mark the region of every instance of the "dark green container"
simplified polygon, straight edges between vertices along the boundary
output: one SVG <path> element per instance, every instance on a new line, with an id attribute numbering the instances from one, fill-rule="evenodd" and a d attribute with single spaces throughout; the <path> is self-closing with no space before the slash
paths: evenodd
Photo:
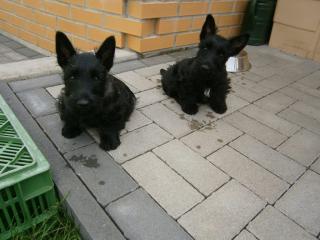
<path id="1" fill-rule="evenodd" d="M 248 45 L 260 45 L 265 44 L 268 42 L 270 35 L 273 21 L 273 17 L 275 9 L 276 4 L 276 0 L 251 0 L 248 4 L 247 10 L 244 19 L 242 31 L 244 33 L 249 33 L 250 35 Z"/>

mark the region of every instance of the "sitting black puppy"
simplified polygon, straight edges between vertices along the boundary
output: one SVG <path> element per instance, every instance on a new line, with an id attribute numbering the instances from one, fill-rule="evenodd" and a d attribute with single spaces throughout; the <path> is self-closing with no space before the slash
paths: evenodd
<path id="1" fill-rule="evenodd" d="M 108 74 L 109 70 L 113 65 L 115 50 L 115 39 L 113 36 L 106 39 L 95 53 L 77 53 L 65 34 L 61 32 L 56 32 L 56 46 L 57 60 L 63 71 L 63 76 L 65 87 L 59 97 L 58 106 L 61 118 L 65 123 L 62 131 L 62 135 L 67 138 L 73 138 L 81 134 L 86 127 L 97 128 L 100 136 L 100 147 L 106 150 L 116 149 L 120 144 L 119 131 L 125 127 L 125 123 L 129 118 L 134 109 L 136 100 L 134 95 L 128 87 L 123 82 Z"/>
<path id="2" fill-rule="evenodd" d="M 165 92 L 168 96 L 172 97 L 180 104 L 183 111 L 188 114 L 193 114 L 197 113 L 198 109 L 197 103 L 208 103 L 212 110 L 220 114 L 227 111 L 226 98 L 230 90 L 230 81 L 227 77 L 225 64 L 230 56 L 236 55 L 246 46 L 249 36 L 246 34 L 228 40 L 216 34 L 217 30 L 214 19 L 212 15 L 208 15 L 200 33 L 200 39 L 199 50 L 196 57 L 183 60 L 169 67 L 167 70 L 161 69 L 162 81 L 162 86 Z"/>

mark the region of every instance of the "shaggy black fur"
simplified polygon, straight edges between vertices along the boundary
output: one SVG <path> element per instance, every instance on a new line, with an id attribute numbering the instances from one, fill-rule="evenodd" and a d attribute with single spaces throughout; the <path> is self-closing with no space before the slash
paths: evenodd
<path id="1" fill-rule="evenodd" d="M 115 41 L 114 37 L 107 38 L 102 44 L 96 53 L 77 53 L 65 34 L 61 32 L 56 32 L 56 44 L 57 60 L 63 71 L 63 76 L 65 87 L 61 93 L 59 99 L 58 106 L 61 118 L 64 122 L 64 126 L 62 130 L 62 135 L 67 138 L 73 138 L 81 134 L 85 128 L 97 128 L 100 136 L 100 147 L 106 150 L 116 149 L 120 145 L 119 133 L 125 126 L 126 121 L 128 120 L 134 108 L 135 102 L 135 96 L 125 84 L 108 73 L 113 64 L 115 49 Z"/>
<path id="2" fill-rule="evenodd" d="M 214 19 L 212 15 L 208 15 L 200 33 L 200 39 L 199 50 L 196 57 L 183 60 L 169 67 L 167 70 L 161 69 L 162 81 L 162 87 L 167 95 L 174 98 L 180 104 L 183 111 L 188 114 L 196 114 L 198 110 L 198 103 L 208 103 L 215 112 L 222 114 L 227 110 L 226 97 L 230 90 L 230 81 L 227 76 L 225 64 L 229 57 L 236 55 L 244 48 L 247 43 L 249 36 L 245 34 L 228 40 L 216 34 L 217 30 Z"/>

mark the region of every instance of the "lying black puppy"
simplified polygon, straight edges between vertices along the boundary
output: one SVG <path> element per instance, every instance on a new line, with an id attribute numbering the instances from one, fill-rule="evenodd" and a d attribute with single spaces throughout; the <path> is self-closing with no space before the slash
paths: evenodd
<path id="1" fill-rule="evenodd" d="M 246 34 L 228 40 L 216 34 L 217 30 L 214 19 L 212 15 L 208 15 L 200 33 L 200 39 L 199 50 L 196 57 L 183 60 L 168 68 L 167 70 L 161 69 L 162 81 L 162 86 L 165 92 L 168 96 L 172 97 L 180 104 L 183 111 L 188 114 L 196 114 L 198 110 L 198 103 L 208 103 L 213 111 L 222 114 L 227 110 L 226 97 L 230 90 L 230 80 L 228 79 L 225 64 L 229 57 L 236 55 L 246 46 L 249 36 L 250 35 Z"/>
<path id="2" fill-rule="evenodd" d="M 124 83 L 112 76 L 107 74 L 113 65 L 115 50 L 115 39 L 113 36 L 106 39 L 102 44 L 96 53 L 77 53 L 65 34 L 61 32 L 56 32 L 56 46 L 57 60 L 63 71 L 63 76 L 65 87 L 59 97 L 58 106 L 61 118 L 65 123 L 62 131 L 62 135 L 67 138 L 73 138 L 81 134 L 86 127 L 97 128 L 100 136 L 100 147 L 106 150 L 116 149 L 120 144 L 119 133 L 124 128 L 126 123 L 134 109 L 136 99 L 134 95 Z"/>

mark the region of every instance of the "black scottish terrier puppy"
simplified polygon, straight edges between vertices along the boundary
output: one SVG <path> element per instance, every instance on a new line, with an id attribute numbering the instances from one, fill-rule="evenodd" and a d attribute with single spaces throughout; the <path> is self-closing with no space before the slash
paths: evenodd
<path id="1" fill-rule="evenodd" d="M 180 104 L 183 111 L 188 114 L 196 114 L 198 110 L 198 103 L 208 103 L 212 110 L 220 114 L 224 113 L 227 109 L 226 98 L 230 90 L 230 80 L 228 79 L 225 65 L 229 57 L 236 55 L 246 46 L 249 36 L 250 35 L 246 34 L 228 40 L 218 35 L 214 19 L 212 15 L 208 15 L 200 33 L 200 39 L 199 50 L 196 57 L 183 60 L 169 67 L 167 70 L 161 69 L 162 81 L 162 85 L 165 92 L 168 96 L 172 97 Z"/>
<path id="2" fill-rule="evenodd" d="M 62 131 L 62 135 L 67 138 L 73 138 L 81 134 L 86 127 L 97 128 L 100 136 L 100 147 L 106 150 L 116 149 L 120 144 L 119 134 L 121 129 L 125 128 L 125 124 L 133 111 L 136 100 L 134 95 L 128 87 L 123 82 L 108 74 L 109 71 L 113 65 L 115 50 L 115 39 L 113 36 L 106 39 L 95 53 L 77 53 L 69 40 L 65 34 L 61 32 L 56 32 L 56 46 L 57 60 L 63 71 L 63 76 L 65 87 L 59 96 L 58 107 L 61 119 L 65 122 Z"/>

